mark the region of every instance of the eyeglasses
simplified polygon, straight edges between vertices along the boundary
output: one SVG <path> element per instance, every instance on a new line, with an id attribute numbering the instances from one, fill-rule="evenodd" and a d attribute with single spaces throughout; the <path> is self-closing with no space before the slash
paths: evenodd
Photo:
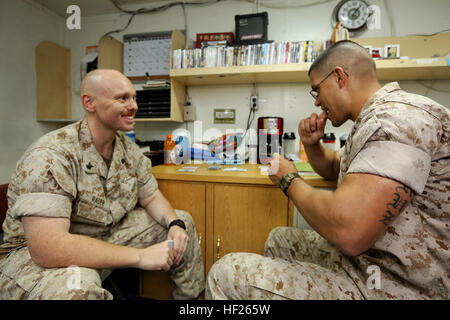
<path id="1" fill-rule="evenodd" d="M 334 73 L 334 70 L 332 70 L 329 74 L 316 85 L 315 84 L 310 92 L 309 92 L 314 99 L 315 100 L 317 100 L 318 99 L 320 86 L 328 77 Z"/>
<path id="2" fill-rule="evenodd" d="M 312 90 L 309 92 L 310 94 L 314 99 L 315 100 L 317 100 L 319 95 L 320 90 L 320 86 L 329 76 L 333 74 L 335 70 L 332 70 L 329 74 L 316 85 L 312 86 Z M 348 77 L 349 75 L 344 70 L 344 74 Z"/>

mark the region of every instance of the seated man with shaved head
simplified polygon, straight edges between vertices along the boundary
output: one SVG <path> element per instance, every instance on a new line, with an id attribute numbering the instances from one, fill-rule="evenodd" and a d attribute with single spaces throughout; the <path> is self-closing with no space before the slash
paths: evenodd
<path id="1" fill-rule="evenodd" d="M 136 92 L 131 82 L 120 72 L 113 70 L 96 70 L 87 74 L 81 84 L 81 101 L 86 113 L 85 119 L 45 135 L 30 147 L 19 161 L 10 181 L 8 193 L 9 208 L 3 226 L 5 243 L 0 248 L 0 299 L 113 299 L 112 294 L 101 286 L 101 271 L 105 269 L 130 267 L 146 270 L 170 270 L 171 277 L 175 285 L 173 293 L 175 298 L 190 299 L 198 297 L 204 288 L 204 268 L 194 222 L 188 212 L 174 210 L 158 189 L 158 184 L 152 173 L 151 162 L 123 132 L 133 130 L 136 111 Z"/>
<path id="2" fill-rule="evenodd" d="M 381 87 L 377 80 L 375 63 L 362 47 L 351 41 L 341 41 L 332 45 L 319 56 L 310 67 L 309 74 L 315 106 L 324 110 L 319 115 L 313 114 L 299 123 L 299 133 L 314 170 L 325 178 L 339 180 L 336 191 L 314 189 L 302 180 L 292 162 L 276 154 L 270 164 L 269 172 L 271 180 L 278 185 L 295 205 L 313 230 L 304 230 L 282 227 L 272 230 L 266 242 L 264 256 L 247 253 L 232 253 L 223 257 L 212 267 L 207 279 L 206 297 L 216 299 L 449 299 L 450 219 L 450 113 L 448 109 L 425 97 L 403 91 L 396 81 Z M 320 142 L 327 119 L 336 127 L 349 120 L 355 122 L 343 149 L 338 152 L 324 149 Z"/>

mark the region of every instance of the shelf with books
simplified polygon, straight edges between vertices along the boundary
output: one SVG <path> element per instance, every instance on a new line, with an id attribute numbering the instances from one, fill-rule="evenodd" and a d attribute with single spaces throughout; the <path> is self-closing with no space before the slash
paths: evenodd
<path id="1" fill-rule="evenodd" d="M 298 64 L 288 64 L 260 65 L 202 68 L 170 69 L 170 77 L 182 84 L 191 86 L 200 85 L 216 85 L 231 84 L 254 83 L 276 83 L 305 82 L 309 82 L 308 73 L 311 63 L 302 63 Z M 450 68 L 445 58 L 432 58 L 428 59 L 400 59 L 376 60 L 378 78 L 383 81 L 390 80 L 414 80 L 437 79 L 450 79 Z"/>
<path id="2" fill-rule="evenodd" d="M 378 79 L 382 81 L 413 80 L 442 79 L 450 79 L 450 62 L 446 56 L 450 49 L 450 34 L 439 34 L 430 37 L 426 36 L 390 37 L 382 38 L 359 38 L 353 40 L 363 45 L 373 45 L 379 47 L 389 44 L 400 44 L 402 55 L 408 56 L 408 59 L 390 59 L 376 60 Z M 176 88 L 177 94 L 173 96 L 172 103 L 182 109 L 184 105 L 185 91 L 185 86 L 232 85 L 236 84 L 269 83 L 309 83 L 308 71 L 311 63 L 300 62 L 302 63 L 274 64 L 258 64 L 241 66 L 186 68 L 170 69 L 170 77 L 172 84 L 172 88 Z M 314 41 L 314 51 L 323 44 L 318 41 Z M 184 49 L 183 45 L 177 48 Z"/>
<path id="3" fill-rule="evenodd" d="M 368 38 L 357 38 L 351 39 L 362 45 L 370 45 L 382 47 L 388 44 L 399 44 L 403 55 L 408 58 L 376 60 L 378 79 L 384 81 L 440 79 L 450 79 L 449 59 L 444 56 L 450 51 L 450 34 L 438 34 L 431 36 L 415 36 Z M 257 64 L 222 67 L 206 67 L 184 68 L 170 68 L 170 78 L 180 84 L 192 86 L 199 85 L 212 85 L 254 83 L 277 83 L 300 82 L 309 82 L 308 73 L 310 63 L 302 62 L 298 63 L 276 64 Z M 322 46 L 323 42 L 317 41 L 311 41 L 313 45 L 312 51 L 316 51 Z M 237 58 L 233 58 L 231 64 L 235 64 Z M 247 61 L 244 57 L 243 61 Z"/>

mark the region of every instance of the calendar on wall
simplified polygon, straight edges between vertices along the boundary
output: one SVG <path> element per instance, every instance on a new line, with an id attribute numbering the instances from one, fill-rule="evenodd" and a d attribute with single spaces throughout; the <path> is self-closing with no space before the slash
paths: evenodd
<path id="1" fill-rule="evenodd" d="M 149 76 L 162 75 L 168 75 L 170 66 L 171 31 L 161 32 L 145 33 L 124 35 L 123 67 L 125 76 L 131 77 L 138 76 L 144 76 L 148 73 Z"/>

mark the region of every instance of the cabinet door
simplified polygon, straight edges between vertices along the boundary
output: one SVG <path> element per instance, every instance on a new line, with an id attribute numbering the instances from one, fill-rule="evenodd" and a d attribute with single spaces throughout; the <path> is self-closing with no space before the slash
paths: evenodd
<path id="1" fill-rule="evenodd" d="M 114 38 L 110 37 L 104 37 L 99 40 L 98 51 L 98 69 L 113 69 L 118 71 L 123 72 L 123 43 L 122 43 Z"/>
<path id="2" fill-rule="evenodd" d="M 70 119 L 72 116 L 72 105 L 70 71 L 70 49 L 65 48 L 49 41 L 42 41 L 36 46 L 35 51 L 36 80 L 37 110 L 37 120 L 56 119 Z"/>
<path id="3" fill-rule="evenodd" d="M 203 257 L 204 256 L 205 246 L 204 242 L 205 232 L 206 193 L 206 188 L 205 184 L 201 183 L 175 182 L 165 181 L 158 181 L 160 191 L 161 191 L 171 204 L 174 209 L 184 210 L 190 213 L 196 225 L 198 237 L 201 244 Z"/>
<path id="4" fill-rule="evenodd" d="M 263 254 L 265 242 L 270 231 L 277 226 L 287 226 L 289 217 L 288 210 L 288 199 L 279 188 L 267 186 L 255 186 L 216 184 L 214 187 L 214 238 L 215 244 L 214 261 L 226 254 L 232 252 L 250 252 Z"/>
<path id="5" fill-rule="evenodd" d="M 181 209 L 189 212 L 193 218 L 195 222 L 199 239 L 201 244 L 203 259 L 205 256 L 205 213 L 206 203 L 205 205 L 206 189 L 205 184 L 199 183 L 194 183 L 174 182 L 158 180 L 159 189 L 172 205 L 174 209 Z M 165 300 L 172 299 L 172 293 L 173 285 L 168 272 L 152 271 L 140 271 L 140 296 L 153 299 L 163 299 Z"/>

